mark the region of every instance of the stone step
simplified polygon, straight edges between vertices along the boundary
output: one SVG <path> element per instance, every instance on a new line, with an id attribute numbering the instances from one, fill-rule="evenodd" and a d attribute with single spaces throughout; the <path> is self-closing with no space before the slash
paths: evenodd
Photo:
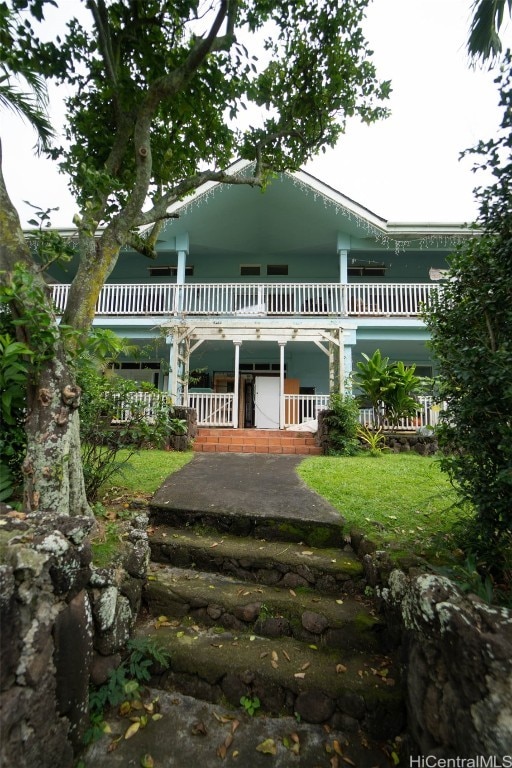
<path id="1" fill-rule="evenodd" d="M 241 445 L 230 443 L 194 443 L 193 450 L 199 453 L 243 453 L 247 454 L 252 453 L 289 455 L 301 455 L 305 456 L 318 455 L 322 455 L 322 450 L 318 446 L 301 444 L 293 445 L 258 445 L 255 443 L 245 443 Z"/>
<path id="2" fill-rule="evenodd" d="M 398 683 L 399 673 L 396 665 L 389 656 L 348 652 L 338 649 L 317 649 L 288 637 L 268 638 L 198 625 L 166 621 L 163 616 L 159 621 L 151 617 L 138 625 L 137 636 L 153 639 L 170 653 L 171 666 L 151 681 L 163 690 L 173 690 L 212 702 L 226 701 L 239 708 L 242 696 L 253 701 L 257 698 L 260 705 L 258 711 L 277 714 L 295 714 L 298 720 L 313 723 L 328 723 L 332 727 L 355 731 L 360 727 L 375 738 L 392 738 L 400 733 L 404 723 L 402 694 Z"/>
<path id="3" fill-rule="evenodd" d="M 286 589 L 247 582 L 220 574 L 199 572 L 189 569 L 177 568 L 151 563 L 144 591 L 144 602 L 152 616 L 165 615 L 174 619 L 188 617 L 192 622 L 218 626 L 239 632 L 255 633 L 266 637 L 291 636 L 300 641 L 345 650 L 364 650 L 378 652 L 381 648 L 381 638 L 384 626 L 361 596 L 340 598 L 321 596 L 308 588 Z"/>
<path id="4" fill-rule="evenodd" d="M 149 532 L 152 561 L 183 568 L 195 568 L 201 571 L 216 572 L 269 586 L 281 586 L 287 588 L 308 587 L 322 593 L 337 593 L 355 591 L 357 582 L 363 577 L 362 565 L 350 548 L 342 549 L 335 547 L 321 548 L 290 541 L 270 541 L 208 531 L 195 526 L 191 528 L 179 528 L 162 525 L 150 527 Z"/>

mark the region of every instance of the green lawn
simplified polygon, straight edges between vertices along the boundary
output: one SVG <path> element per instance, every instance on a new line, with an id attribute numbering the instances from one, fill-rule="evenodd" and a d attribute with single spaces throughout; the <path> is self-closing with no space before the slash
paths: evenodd
<path id="1" fill-rule="evenodd" d="M 432 556 L 437 548 L 445 549 L 451 543 L 442 541 L 461 513 L 454 507 L 455 493 L 445 474 L 441 472 L 438 461 L 433 458 L 422 457 L 412 453 L 402 454 L 384 454 L 379 457 L 372 457 L 368 455 L 349 457 L 309 457 L 298 468 L 299 476 L 314 490 L 323 496 L 341 512 L 346 520 L 348 529 L 357 528 L 365 532 L 375 541 L 383 546 L 390 545 L 395 549 L 412 550 L 417 554 Z"/>
<path id="2" fill-rule="evenodd" d="M 189 462 L 194 455 L 192 451 L 184 452 L 175 452 L 151 449 L 143 450 L 131 457 L 127 465 L 109 481 L 108 486 L 114 485 L 126 490 L 145 494 L 153 493 L 157 490 L 168 475 L 176 471 Z M 120 460 L 123 461 L 123 452 L 120 452 Z"/>

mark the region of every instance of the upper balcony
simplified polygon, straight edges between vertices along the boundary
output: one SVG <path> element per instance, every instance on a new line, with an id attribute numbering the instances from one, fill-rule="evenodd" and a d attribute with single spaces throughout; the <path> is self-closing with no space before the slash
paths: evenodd
<path id="1" fill-rule="evenodd" d="M 417 317 L 431 297 L 440 288 L 439 284 L 427 283 L 309 283 L 189 283 L 180 285 L 173 283 L 145 283 L 107 284 L 102 288 L 96 307 L 96 316 L 113 317 L 171 316 L 176 315 L 242 317 L 327 317 Z M 62 313 L 67 302 L 69 285 L 55 284 L 50 286 L 57 310 Z"/>

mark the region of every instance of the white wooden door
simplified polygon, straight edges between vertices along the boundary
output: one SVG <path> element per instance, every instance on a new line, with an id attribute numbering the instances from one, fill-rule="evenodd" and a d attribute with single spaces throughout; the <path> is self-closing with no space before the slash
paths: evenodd
<path id="1" fill-rule="evenodd" d="M 255 427 L 261 429 L 279 429 L 279 394 L 280 382 L 278 377 L 273 377 L 255 376 Z"/>

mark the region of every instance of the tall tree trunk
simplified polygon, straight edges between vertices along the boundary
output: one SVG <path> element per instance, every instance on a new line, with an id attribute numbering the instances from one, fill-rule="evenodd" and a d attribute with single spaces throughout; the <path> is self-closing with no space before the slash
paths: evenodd
<path id="1" fill-rule="evenodd" d="M 49 335 L 54 337 L 51 347 L 51 355 L 40 364 L 35 377 L 28 385 L 26 430 L 27 438 L 27 454 L 23 464 L 24 482 L 24 507 L 26 511 L 41 510 L 55 511 L 61 514 L 78 515 L 91 513 L 86 497 L 81 458 L 79 427 L 79 411 L 80 393 L 70 369 L 47 287 L 37 267 L 33 261 L 22 231 L 18 215 L 7 192 L 1 168 L 1 148 L 0 144 L 0 277 L 3 282 L 9 282 L 16 264 L 21 263 L 30 274 L 37 292 L 25 291 L 23 296 L 14 300 L 10 306 L 17 320 L 26 321 L 17 326 L 18 338 L 38 353 L 30 321 L 34 314 L 44 311 Z M 44 306 L 40 306 L 42 294 Z"/>

